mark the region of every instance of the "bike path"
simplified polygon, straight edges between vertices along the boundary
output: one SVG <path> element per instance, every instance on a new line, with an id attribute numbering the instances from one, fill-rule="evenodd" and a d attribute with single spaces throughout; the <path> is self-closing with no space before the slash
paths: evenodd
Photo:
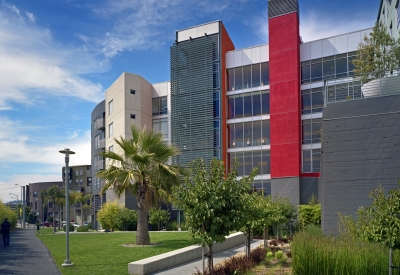
<path id="1" fill-rule="evenodd" d="M 2 240 L 0 237 L 0 274 L 21 275 L 41 275 L 46 274 L 57 275 L 61 275 L 61 274 L 49 252 L 45 245 L 35 236 L 36 232 L 36 229 L 18 229 L 10 232 L 10 245 L 4 248 Z"/>

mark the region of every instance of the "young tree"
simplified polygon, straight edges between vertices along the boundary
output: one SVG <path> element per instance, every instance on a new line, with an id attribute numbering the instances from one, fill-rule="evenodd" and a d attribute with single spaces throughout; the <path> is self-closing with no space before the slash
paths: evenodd
<path id="1" fill-rule="evenodd" d="M 118 146 L 114 152 L 109 151 L 103 154 L 104 157 L 110 160 L 108 167 L 97 174 L 98 177 L 105 179 L 105 184 L 101 192 L 102 193 L 111 187 L 118 198 L 127 192 L 131 192 L 137 199 L 138 219 L 136 239 L 136 243 L 142 245 L 150 244 L 150 239 L 148 229 L 148 209 L 162 198 L 166 199 L 170 193 L 171 186 L 179 183 L 180 168 L 169 164 L 170 158 L 178 154 L 179 152 L 176 146 L 166 143 L 161 132 L 155 133 L 145 128 L 141 130 L 132 125 L 131 127 L 132 139 L 126 139 L 122 137 L 118 139 L 114 139 Z"/>
<path id="2" fill-rule="evenodd" d="M 246 255 L 250 260 L 250 249 L 251 239 L 253 235 L 254 230 L 256 230 L 262 227 L 261 223 L 263 216 L 263 208 L 264 206 L 263 201 L 263 197 L 259 194 L 253 193 L 243 197 L 247 198 L 246 207 L 243 211 L 246 217 L 242 222 L 240 229 L 245 235 L 247 239 L 246 248 Z"/>
<path id="3" fill-rule="evenodd" d="M 162 229 L 161 227 L 163 223 L 165 223 L 164 224 L 168 222 L 170 218 L 170 212 L 166 210 L 162 210 L 161 208 L 154 207 L 149 210 L 149 220 L 151 224 L 156 225 L 158 230 Z"/>
<path id="4" fill-rule="evenodd" d="M 90 204 L 91 198 L 92 197 L 91 194 L 79 193 L 78 197 L 77 195 L 77 200 L 80 204 L 81 216 L 81 224 L 83 225 L 84 220 L 83 216 L 84 206 L 86 204 Z"/>
<path id="5" fill-rule="evenodd" d="M 257 172 L 257 168 L 253 169 L 249 176 L 237 180 L 237 161 L 234 162 L 229 173 L 225 177 L 225 172 L 224 163 L 216 159 L 212 160 L 208 168 L 206 166 L 203 159 L 193 161 L 190 165 L 190 170 L 189 175 L 185 176 L 183 185 L 174 187 L 174 193 L 176 197 L 176 204 L 185 211 L 185 221 L 191 235 L 202 239 L 202 245 L 208 247 L 208 269 L 211 275 L 213 274 L 213 242 L 223 242 L 232 230 L 239 230 L 241 225 L 246 219 L 247 197 L 249 194 L 250 186 Z"/>
<path id="6" fill-rule="evenodd" d="M 259 220 L 260 229 L 263 229 L 264 234 L 263 234 L 264 241 L 264 245 L 265 249 L 267 247 L 268 233 L 268 227 L 273 225 L 275 220 L 275 216 L 277 215 L 277 206 L 273 203 L 272 198 L 271 196 L 267 196 L 262 198 L 260 210 L 260 216 L 261 216 Z"/>
<path id="7" fill-rule="evenodd" d="M 377 22 L 369 36 L 365 36 L 363 42 L 358 45 L 357 56 L 353 61 L 355 68 L 353 71 L 355 76 L 361 77 L 362 82 L 366 82 L 369 77 L 378 78 L 384 76 L 385 71 L 391 71 L 398 68 L 400 65 L 400 40 L 396 40 L 389 35 L 384 27 L 378 24 Z"/>
<path id="8" fill-rule="evenodd" d="M 295 208 L 288 198 L 276 197 L 274 198 L 273 199 L 273 204 L 275 208 L 274 213 L 273 220 L 273 224 L 276 225 L 277 238 L 279 239 L 279 230 L 281 225 L 291 220 L 294 216 L 295 212 Z"/>

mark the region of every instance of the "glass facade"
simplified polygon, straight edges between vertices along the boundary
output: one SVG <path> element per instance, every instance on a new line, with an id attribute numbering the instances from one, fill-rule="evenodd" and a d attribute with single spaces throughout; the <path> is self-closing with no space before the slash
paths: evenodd
<path id="1" fill-rule="evenodd" d="M 254 167 L 258 167 L 258 175 L 270 174 L 270 150 L 259 150 L 257 151 L 247 151 L 233 152 L 228 154 L 230 160 L 237 159 L 238 163 L 237 172 L 238 170 L 238 176 L 242 176 L 249 175 L 251 171 Z"/>
<path id="2" fill-rule="evenodd" d="M 323 107 L 324 103 L 323 96 L 323 87 L 319 87 L 321 88 L 317 88 L 302 90 L 301 93 L 301 102 L 302 114 L 318 113 L 322 112 Z"/>
<path id="3" fill-rule="evenodd" d="M 325 57 L 301 62 L 301 83 L 304 84 L 321 81 L 327 79 L 340 78 L 350 76 L 354 75 L 353 74 L 354 65 L 352 63 L 356 56 L 356 52 L 350 52 L 348 53 Z"/>
<path id="4" fill-rule="evenodd" d="M 228 91 L 238 90 L 267 85 L 269 85 L 269 62 L 260 63 L 244 66 L 232 68 L 227 70 L 228 87 Z"/>
<path id="5" fill-rule="evenodd" d="M 240 94 L 228 96 L 228 119 L 249 117 L 256 116 L 265 115 L 270 113 L 270 100 L 269 90 L 259 91 Z"/>
<path id="6" fill-rule="evenodd" d="M 251 191 L 254 192 L 261 193 L 265 196 L 271 195 L 271 181 L 269 180 L 257 180 L 253 182 L 251 186 Z"/>
<path id="7" fill-rule="evenodd" d="M 153 119 L 152 123 L 152 127 L 153 131 L 158 132 L 162 132 L 165 138 L 168 138 L 168 118 L 162 118 L 158 119 Z"/>
<path id="8" fill-rule="evenodd" d="M 302 172 L 305 173 L 316 172 L 320 172 L 321 151 L 321 149 L 311 149 L 309 150 L 303 150 L 302 153 Z"/>
<path id="9" fill-rule="evenodd" d="M 229 148 L 242 148 L 246 147 L 267 145 L 270 144 L 270 120 L 255 120 L 255 121 L 236 123 L 232 124 L 228 124 L 229 138 Z"/>
<path id="10" fill-rule="evenodd" d="M 157 97 L 152 99 L 152 115 L 154 116 L 167 114 L 168 107 L 167 106 L 167 96 L 162 96 L 164 97 Z"/>
<path id="11" fill-rule="evenodd" d="M 321 141 L 322 121 L 321 117 L 317 119 L 312 119 L 302 120 L 302 144 L 320 143 Z"/>

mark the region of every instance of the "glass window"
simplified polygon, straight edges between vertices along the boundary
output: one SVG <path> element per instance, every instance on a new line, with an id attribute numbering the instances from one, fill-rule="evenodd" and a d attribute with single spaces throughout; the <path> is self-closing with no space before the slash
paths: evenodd
<path id="1" fill-rule="evenodd" d="M 244 112 L 243 117 L 248 117 L 252 116 L 252 100 L 251 93 L 246 93 L 242 95 L 243 97 L 244 109 L 243 107 Z"/>
<path id="2" fill-rule="evenodd" d="M 235 124 L 235 135 L 234 137 L 235 147 L 244 147 L 244 142 L 243 123 L 237 123 L 239 124 Z"/>
<path id="3" fill-rule="evenodd" d="M 160 127 L 161 132 L 165 135 L 163 136 L 167 138 L 168 136 L 168 118 L 164 118 L 160 119 L 161 123 L 161 129 Z"/>
<path id="4" fill-rule="evenodd" d="M 109 148 L 109 151 L 112 152 L 114 151 L 113 146 L 112 144 Z"/>
<path id="5" fill-rule="evenodd" d="M 244 89 L 252 87 L 251 86 L 251 65 L 247 65 L 249 66 L 244 66 L 243 69 L 243 87 Z"/>
<path id="6" fill-rule="evenodd" d="M 252 93 L 252 100 L 253 104 L 252 115 L 255 116 L 261 115 L 261 95 L 259 91 Z"/>
<path id="7" fill-rule="evenodd" d="M 113 100 L 111 100 L 108 104 L 108 114 L 110 115 L 112 113 L 113 109 Z"/>
<path id="8" fill-rule="evenodd" d="M 261 151 L 253 151 L 253 167 L 257 167 L 258 168 L 258 172 L 257 175 L 262 175 L 262 155 Z"/>
<path id="9" fill-rule="evenodd" d="M 38 197 L 38 191 L 33 191 L 33 197 Z"/>
<path id="10" fill-rule="evenodd" d="M 213 66 L 213 86 L 214 90 L 215 88 L 219 88 L 220 86 L 219 68 L 219 63 L 214 63 Z"/>
<path id="11" fill-rule="evenodd" d="M 321 159 L 320 152 L 321 154 L 320 149 L 313 149 L 312 152 L 312 171 L 315 172 L 320 172 Z"/>
<path id="12" fill-rule="evenodd" d="M 303 150 L 302 153 L 302 170 L 304 173 L 311 172 L 312 172 L 311 167 L 311 150 Z"/>
<path id="13" fill-rule="evenodd" d="M 342 58 L 340 59 L 336 59 L 336 77 L 338 78 L 342 77 L 347 76 L 347 58 Z"/>
<path id="14" fill-rule="evenodd" d="M 79 176 L 79 170 L 76 170 L 76 176 Z"/>
<path id="15" fill-rule="evenodd" d="M 158 98 L 153 98 L 152 101 L 152 115 L 157 115 L 159 114 L 160 104 L 159 98 L 157 97 Z"/>
<path id="16" fill-rule="evenodd" d="M 130 117 L 131 119 L 135 119 L 136 117 L 136 115 L 135 114 L 131 114 Z"/>
<path id="17" fill-rule="evenodd" d="M 243 160 L 244 172 L 245 175 L 249 175 L 252 169 L 253 169 L 252 157 L 252 153 L 251 151 L 249 152 L 244 152 Z"/>
<path id="18" fill-rule="evenodd" d="M 253 136 L 251 142 L 252 145 L 255 146 L 260 146 L 265 144 L 262 144 L 262 135 L 261 122 L 260 120 L 258 121 L 253 121 Z"/>
<path id="19" fill-rule="evenodd" d="M 235 118 L 242 118 L 243 116 L 243 95 L 236 95 L 235 100 Z"/>
<path id="20" fill-rule="evenodd" d="M 262 151 L 262 174 L 270 174 L 270 152 L 268 151 Z"/>
<path id="21" fill-rule="evenodd" d="M 314 63 L 316 64 L 311 64 L 311 82 L 320 81 L 322 80 L 322 63 Z"/>
<path id="22" fill-rule="evenodd" d="M 244 147 L 245 146 L 252 146 L 252 133 L 253 135 L 252 126 L 252 122 L 246 122 L 244 124 L 243 122 L 243 127 L 245 143 Z"/>
<path id="23" fill-rule="evenodd" d="M 227 77 L 228 87 L 228 91 L 233 91 L 235 86 L 234 85 L 234 69 L 232 68 L 233 69 L 228 69 L 227 72 Z"/>
<path id="24" fill-rule="evenodd" d="M 133 94 L 135 94 L 136 91 L 132 89 L 130 89 L 130 93 Z"/>
<path id="25" fill-rule="evenodd" d="M 228 99 L 228 119 L 234 118 L 235 112 L 235 96 L 229 96 Z"/>
<path id="26" fill-rule="evenodd" d="M 265 90 L 267 91 L 261 91 L 262 109 L 262 114 L 270 114 L 270 97 L 269 90 Z"/>
<path id="27" fill-rule="evenodd" d="M 167 98 L 165 95 L 164 97 L 160 97 L 160 114 L 167 114 Z"/>
<path id="28" fill-rule="evenodd" d="M 301 96 L 302 112 L 303 114 L 307 114 L 311 113 L 311 96 L 309 92 L 309 90 L 303 90 Z"/>
<path id="29" fill-rule="evenodd" d="M 349 76 L 353 75 L 353 71 L 355 67 L 352 62 L 353 62 L 353 60 L 357 57 L 355 56 L 349 56 L 348 59 L 348 68 Z"/>
<path id="30" fill-rule="evenodd" d="M 270 144 L 270 121 L 268 120 L 263 120 L 262 123 L 262 134 L 261 145 L 266 145 Z"/>
<path id="31" fill-rule="evenodd" d="M 334 78 L 335 70 L 335 66 L 333 58 L 332 60 L 326 61 L 324 59 L 323 66 L 323 73 L 324 79 L 333 78 Z"/>
<path id="32" fill-rule="evenodd" d="M 236 147 L 235 138 L 235 124 L 228 124 L 228 128 L 229 138 L 229 148 L 234 148 Z"/>
<path id="33" fill-rule="evenodd" d="M 112 123 L 108 125 L 108 136 L 109 138 L 113 136 L 113 123 Z"/>
<path id="34" fill-rule="evenodd" d="M 321 141 L 321 136 L 322 120 L 320 119 L 313 119 L 312 122 L 312 138 L 311 142 L 314 143 L 320 143 Z"/>
<path id="35" fill-rule="evenodd" d="M 311 143 L 312 137 L 311 137 L 312 135 L 311 120 L 302 120 L 302 138 L 303 144 L 307 144 Z"/>
<path id="36" fill-rule="evenodd" d="M 80 174 L 82 177 L 83 173 L 83 170 L 80 170 Z"/>
<path id="37" fill-rule="evenodd" d="M 307 83 L 311 82 L 310 81 L 310 65 L 303 65 L 301 68 L 301 82 L 302 84 Z"/>
<path id="38" fill-rule="evenodd" d="M 238 176 L 243 176 L 244 174 L 244 161 L 243 152 L 237 152 L 235 155 L 236 159 L 237 157 L 238 165 L 237 169 L 238 173 Z"/>
<path id="39" fill-rule="evenodd" d="M 252 74 L 252 87 L 255 87 L 260 86 L 260 64 L 253 64 L 252 66 L 251 64 Z"/>
<path id="40" fill-rule="evenodd" d="M 321 112 L 322 112 L 323 106 L 324 104 L 323 93 L 321 89 L 322 88 L 317 88 L 310 90 L 312 91 L 311 95 L 312 103 L 312 113 Z"/>
<path id="41" fill-rule="evenodd" d="M 261 63 L 261 86 L 265 85 L 269 85 L 270 84 L 269 79 L 269 62 L 265 62 Z"/>
<path id="42" fill-rule="evenodd" d="M 234 67 L 235 83 L 235 90 L 239 90 L 242 89 L 243 85 L 242 76 L 242 67 L 236 67 L 235 69 Z"/>
<path id="43" fill-rule="evenodd" d="M 302 153 L 302 172 L 305 173 L 316 172 L 320 172 L 320 156 L 321 150 L 319 149 L 314 149 L 310 150 L 303 150 Z"/>

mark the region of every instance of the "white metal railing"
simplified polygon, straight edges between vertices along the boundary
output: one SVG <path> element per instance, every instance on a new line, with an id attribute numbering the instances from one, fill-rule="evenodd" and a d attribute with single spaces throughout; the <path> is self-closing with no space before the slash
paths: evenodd
<path id="1" fill-rule="evenodd" d="M 105 147 L 105 139 L 102 139 L 98 140 L 97 144 L 97 148 L 95 149 L 104 149 Z"/>
<path id="2" fill-rule="evenodd" d="M 330 80 L 326 80 L 324 84 L 324 105 L 335 102 L 355 99 L 375 97 L 390 95 L 395 94 L 400 94 L 400 68 L 392 71 L 384 71 L 371 73 L 355 77 L 338 78 Z"/>
<path id="3" fill-rule="evenodd" d="M 95 120 L 94 124 L 94 128 L 98 130 L 100 129 L 104 129 L 105 127 L 105 122 L 104 118 L 99 118 Z"/>

